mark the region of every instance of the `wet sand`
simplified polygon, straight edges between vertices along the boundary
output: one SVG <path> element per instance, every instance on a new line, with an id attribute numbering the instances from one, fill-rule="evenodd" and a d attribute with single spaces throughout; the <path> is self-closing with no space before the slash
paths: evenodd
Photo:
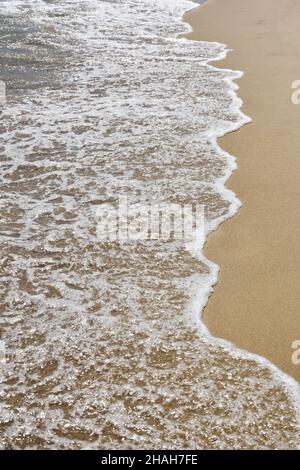
<path id="1" fill-rule="evenodd" d="M 296 0 L 210 0 L 205 4 L 187 13 L 185 19 L 193 26 L 193 31 L 188 37 L 192 39 L 224 42 L 232 50 L 224 61 L 216 62 L 215 66 L 242 70 L 245 74 L 239 82 L 239 95 L 244 101 L 242 111 L 252 118 L 253 122 L 234 133 L 229 134 L 220 140 L 221 147 L 237 157 L 238 169 L 226 185 L 235 192 L 243 204 L 239 214 L 225 223 L 210 237 L 205 250 L 206 256 L 218 264 L 221 269 L 219 281 L 204 313 L 204 321 L 213 335 L 229 340 L 239 347 L 266 357 L 286 372 L 300 380 L 300 366 L 293 365 L 291 359 L 291 343 L 300 337 L 300 183 L 300 105 L 293 105 L 291 83 L 300 78 L 300 2 Z"/>

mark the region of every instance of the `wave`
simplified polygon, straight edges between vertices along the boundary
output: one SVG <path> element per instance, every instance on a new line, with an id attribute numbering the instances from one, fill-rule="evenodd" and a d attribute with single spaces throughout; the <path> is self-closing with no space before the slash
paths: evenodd
<path id="1" fill-rule="evenodd" d="M 241 112 L 242 101 L 235 95 L 240 72 L 213 67 L 208 63 L 226 56 L 225 45 L 177 39 L 178 34 L 190 29 L 182 20 L 183 13 L 196 4 L 183 0 L 73 1 L 22 3 L 22 9 L 16 2 L 3 21 L 6 45 L 4 57 L 8 96 L 1 118 L 1 135 L 3 144 L 0 189 L 5 196 L 1 210 L 4 221 L 2 234 L 4 281 L 1 289 L 3 312 L 0 321 L 9 358 L 1 407 L 8 426 L 4 436 L 4 446 L 31 448 L 131 447 L 138 448 L 241 448 L 298 446 L 295 399 L 299 387 L 264 359 L 239 350 L 227 342 L 211 337 L 201 321 L 200 314 L 217 280 L 219 268 L 203 256 L 199 246 L 190 244 L 188 251 L 181 242 L 102 243 L 97 237 L 95 207 L 114 202 L 120 196 L 129 196 L 132 203 L 150 204 L 157 201 L 172 204 L 200 203 L 205 206 L 206 236 L 239 210 L 241 202 L 225 185 L 236 165 L 235 158 L 222 150 L 217 141 L 219 137 L 244 125 L 250 119 Z M 21 396 L 24 403 L 16 408 L 13 400 Z M 248 416 L 244 424 L 240 423 L 240 415 Z"/>

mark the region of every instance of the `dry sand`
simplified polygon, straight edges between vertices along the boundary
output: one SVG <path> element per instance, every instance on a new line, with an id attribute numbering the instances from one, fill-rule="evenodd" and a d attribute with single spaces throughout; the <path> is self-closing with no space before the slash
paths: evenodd
<path id="1" fill-rule="evenodd" d="M 230 48 L 234 49 L 225 60 L 214 65 L 244 71 L 245 75 L 239 82 L 240 89 L 239 94 L 244 102 L 242 110 L 253 119 L 252 123 L 220 140 L 221 147 L 237 157 L 238 169 L 231 178 L 227 186 L 235 192 L 244 205 L 239 214 L 221 226 L 210 238 L 205 250 L 206 256 L 221 266 L 220 279 L 204 313 L 204 321 L 213 335 L 229 340 L 242 348 L 268 358 L 283 370 L 300 380 L 300 366 L 293 365 L 291 359 L 291 343 L 300 336 L 300 107 L 291 103 L 291 82 L 300 78 L 300 0 L 209 0 L 206 4 L 186 14 L 185 18 L 195 30 L 188 37 L 193 39 L 224 42 Z"/>

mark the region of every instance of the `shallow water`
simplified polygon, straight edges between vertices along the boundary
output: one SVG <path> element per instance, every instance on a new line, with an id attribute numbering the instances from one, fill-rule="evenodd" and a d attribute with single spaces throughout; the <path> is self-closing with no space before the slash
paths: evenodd
<path id="1" fill-rule="evenodd" d="M 1 144 L 0 190 L 1 194 L 1 339 L 6 347 L 6 364 L 1 364 L 3 377 L 1 393 L 1 443 L 6 448 L 279 448 L 299 446 L 293 383 L 266 363 L 208 335 L 200 320 L 201 311 L 217 278 L 217 267 L 203 258 L 200 245 L 188 251 L 181 241 L 106 242 L 98 240 L 95 209 L 107 203 L 114 204 L 120 195 L 144 204 L 156 202 L 204 205 L 207 233 L 238 210 L 240 201 L 223 186 L 235 166 L 234 158 L 223 152 L 216 143 L 217 138 L 249 121 L 239 110 L 241 104 L 234 94 L 233 80 L 241 75 L 237 72 L 219 70 L 207 64 L 211 59 L 224 56 L 225 48 L 222 44 L 193 42 L 175 38 L 188 28 L 181 21 L 182 13 L 194 5 L 182 0 L 114 1 L 78 0 L 52 1 L 0 2 L 2 47 L 0 79 L 6 82 L 7 98 L 0 120 Z"/>

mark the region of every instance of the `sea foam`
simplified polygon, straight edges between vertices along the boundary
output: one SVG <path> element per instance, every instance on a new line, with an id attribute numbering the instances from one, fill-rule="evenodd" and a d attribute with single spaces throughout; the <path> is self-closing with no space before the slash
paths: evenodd
<path id="1" fill-rule="evenodd" d="M 133 203 L 149 204 L 156 202 L 205 205 L 206 236 L 239 210 L 240 200 L 225 185 L 236 165 L 235 158 L 219 148 L 218 138 L 250 121 L 241 111 L 242 102 L 236 95 L 239 72 L 212 67 L 209 62 L 225 57 L 227 50 L 223 44 L 178 39 L 178 35 L 190 29 L 182 20 L 183 13 L 196 4 L 183 0 L 131 0 L 125 1 L 68 0 L 55 2 L 3 2 L 3 20 L 8 98 L 1 117 L 1 138 L 3 145 L 1 172 L 2 213 L 4 218 L 1 299 L 3 310 L 0 320 L 9 360 L 4 368 L 5 377 L 1 402 L 3 422 L 7 426 L 2 441 L 4 446 L 22 448 L 111 448 L 248 448 L 297 447 L 299 442 L 297 433 L 298 385 L 264 359 L 239 350 L 233 345 L 210 336 L 201 319 L 201 313 L 217 281 L 219 268 L 203 256 L 197 240 L 187 247 L 179 242 L 101 243 L 97 238 L 95 208 L 127 195 Z"/>

